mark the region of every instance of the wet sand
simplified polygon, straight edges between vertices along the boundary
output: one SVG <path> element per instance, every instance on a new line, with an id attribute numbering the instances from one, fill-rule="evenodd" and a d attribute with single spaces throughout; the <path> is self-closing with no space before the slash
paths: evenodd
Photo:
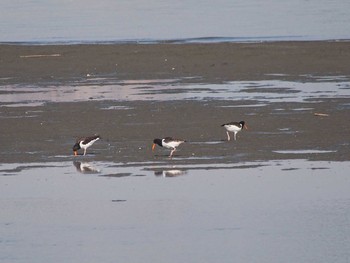
<path id="1" fill-rule="evenodd" d="M 303 103 L 272 103 L 262 107 L 254 107 L 254 102 L 207 99 L 202 100 L 150 101 L 119 101 L 107 100 L 99 101 L 91 98 L 86 101 L 59 103 L 48 102 L 40 106 L 1 107 L 1 162 L 28 162 L 52 160 L 71 155 L 71 148 L 76 137 L 98 133 L 104 138 L 89 149 L 92 159 L 99 160 L 130 162 L 153 161 L 166 156 L 169 152 L 157 149 L 155 157 L 150 150 L 151 142 L 156 137 L 172 136 L 186 139 L 188 143 L 180 147 L 177 155 L 180 162 L 209 162 L 236 162 L 296 158 L 343 161 L 350 159 L 349 150 L 350 123 L 347 121 L 350 111 L 348 98 L 317 98 Z M 97 78 L 97 87 L 111 80 L 124 81 L 131 79 L 172 79 L 175 84 L 179 82 L 223 82 L 229 80 L 293 79 L 298 82 L 315 75 L 323 77 L 350 76 L 350 42 L 280 42 L 276 43 L 228 43 L 214 44 L 104 45 L 22 46 L 1 45 L 0 77 L 3 85 L 19 84 L 23 86 L 50 85 L 53 93 L 63 85 L 86 79 L 86 73 Z M 226 135 L 221 123 L 245 120 L 251 129 L 239 133 L 237 141 L 225 142 Z M 321 150 L 327 153 L 288 153 L 279 153 L 286 150 Z M 327 113 L 329 117 L 313 116 L 317 113 Z M 301 108 L 308 108 L 312 103 L 312 110 L 295 110 Z M 173 91 L 170 84 L 169 92 L 176 92 L 176 86 Z"/>
<path id="2" fill-rule="evenodd" d="M 197 82 L 216 82 L 242 80 L 275 79 L 276 75 L 272 76 L 268 74 L 286 74 L 283 79 L 300 80 L 301 75 L 316 75 L 321 76 L 350 75 L 350 42 L 345 41 L 333 42 L 277 42 L 255 43 L 228 43 L 206 44 L 173 44 L 169 43 L 153 44 L 77 45 L 42 45 L 36 46 L 14 45 L 0 45 L 1 62 L 0 67 L 0 84 L 15 83 L 31 83 L 35 84 L 51 82 L 60 82 L 85 79 L 87 75 L 123 79 L 172 79 L 191 78 Z"/>
<path id="3" fill-rule="evenodd" d="M 3 162 L 61 161 L 68 157 L 73 158 L 71 149 L 77 136 L 99 133 L 103 139 L 95 143 L 88 151 L 88 159 L 103 161 L 129 162 L 162 161 L 168 162 L 168 150 L 157 148 L 154 155 L 151 151 L 151 145 L 154 138 L 170 136 L 186 139 L 187 143 L 180 146 L 171 163 L 221 163 L 296 158 L 339 161 L 350 160 L 349 151 L 349 142 L 350 126 L 347 120 L 350 112 L 349 107 L 339 110 L 339 105 L 350 102 L 347 99 L 327 100 L 313 104 L 314 110 L 294 110 L 303 107 L 310 107 L 310 103 L 280 103 L 259 107 L 232 107 L 241 103 L 226 101 L 210 101 L 124 102 L 116 103 L 112 101 L 69 103 L 54 103 L 36 107 L 16 107 L 2 108 L 1 118 L 2 126 L 1 140 L 2 144 L 1 158 Z M 242 119 L 247 122 L 249 129 L 238 133 L 237 141 L 226 142 L 226 132 L 220 125 L 229 121 Z M 282 154 L 275 151 L 312 150 L 331 151 L 326 153 Z M 327 117 L 314 116 L 313 112 L 322 112 L 331 115 Z M 121 106 L 121 110 L 107 110 L 112 106 Z"/>

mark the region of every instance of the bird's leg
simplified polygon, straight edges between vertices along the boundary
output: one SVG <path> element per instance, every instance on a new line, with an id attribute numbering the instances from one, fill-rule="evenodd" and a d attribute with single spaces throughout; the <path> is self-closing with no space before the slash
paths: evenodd
<path id="1" fill-rule="evenodd" d="M 237 133 L 235 131 L 234 136 L 234 140 L 236 140 L 236 135 Z"/>
<path id="2" fill-rule="evenodd" d="M 173 154 L 176 150 L 176 148 L 174 148 L 171 152 L 169 156 L 171 158 Z"/>
<path id="3" fill-rule="evenodd" d="M 84 157 L 86 154 L 86 150 L 88 149 L 84 149 Z"/>
<path id="4" fill-rule="evenodd" d="M 226 140 L 230 141 L 230 136 L 228 131 L 226 131 L 227 135 L 227 136 L 228 139 Z"/>

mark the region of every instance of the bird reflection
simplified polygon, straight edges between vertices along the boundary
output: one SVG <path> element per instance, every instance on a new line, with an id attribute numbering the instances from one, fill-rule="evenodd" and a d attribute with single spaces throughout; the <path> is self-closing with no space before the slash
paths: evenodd
<path id="1" fill-rule="evenodd" d="M 173 169 L 169 170 L 160 170 L 154 171 L 155 176 L 170 177 L 174 177 L 184 175 L 186 174 L 186 171 L 177 169 Z"/>
<path id="2" fill-rule="evenodd" d="M 77 171 L 86 174 L 93 174 L 100 173 L 100 170 L 97 169 L 89 163 L 87 162 L 74 161 L 73 164 L 76 168 Z"/>

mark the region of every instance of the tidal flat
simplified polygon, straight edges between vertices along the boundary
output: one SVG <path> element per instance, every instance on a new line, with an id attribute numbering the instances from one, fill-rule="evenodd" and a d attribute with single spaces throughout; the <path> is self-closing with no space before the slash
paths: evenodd
<path id="1" fill-rule="evenodd" d="M 2 210 L 0 218 L 0 261 L 11 262 L 238 262 L 349 262 L 350 178 L 348 174 L 350 166 L 350 91 L 349 42 L 278 42 L 274 43 L 244 43 L 153 45 L 92 45 L 32 46 L 0 45 L 3 56 L 0 66 L 0 181 L 0 199 Z M 170 159 L 169 150 L 158 148 L 153 153 L 151 148 L 153 139 L 168 136 L 186 139 Z M 76 138 L 99 133 L 102 138 L 89 148 L 86 155 L 73 156 L 72 148 Z M 220 125 L 227 122 L 245 120 L 249 128 L 238 133 L 236 141 L 227 141 L 225 130 Z"/>

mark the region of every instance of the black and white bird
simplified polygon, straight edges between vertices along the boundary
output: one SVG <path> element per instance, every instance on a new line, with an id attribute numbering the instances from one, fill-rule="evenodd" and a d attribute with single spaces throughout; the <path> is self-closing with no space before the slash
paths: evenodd
<path id="1" fill-rule="evenodd" d="M 158 138 L 153 140 L 152 150 L 153 152 L 156 146 L 157 145 L 161 147 L 168 148 L 166 149 L 171 149 L 171 153 L 170 153 L 169 157 L 172 157 L 173 153 L 175 152 L 177 147 L 181 144 L 185 142 L 185 140 L 179 139 L 174 139 L 170 137 L 165 137 L 167 138 L 159 139 Z"/>
<path id="2" fill-rule="evenodd" d="M 245 122 L 243 121 L 239 121 L 241 122 L 231 122 L 224 124 L 220 125 L 226 129 L 226 130 L 228 141 L 230 141 L 230 136 L 229 132 L 233 132 L 234 134 L 234 140 L 236 140 L 236 134 L 242 130 L 243 128 L 248 129 L 248 128 Z"/>
<path id="3" fill-rule="evenodd" d="M 84 155 L 86 155 L 87 148 L 88 148 L 94 144 L 95 142 L 101 138 L 99 135 L 93 135 L 95 136 L 91 136 L 77 139 L 77 140 L 74 146 L 73 147 L 73 151 L 75 156 L 79 155 L 78 154 L 78 150 L 80 149 L 83 149 L 84 151 Z"/>

